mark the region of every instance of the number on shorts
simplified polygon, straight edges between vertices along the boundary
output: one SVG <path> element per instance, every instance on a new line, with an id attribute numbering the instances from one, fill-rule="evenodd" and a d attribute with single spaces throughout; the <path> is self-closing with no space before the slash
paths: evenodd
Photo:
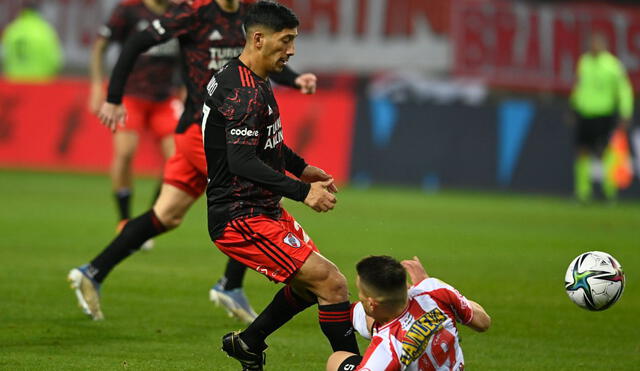
<path id="1" fill-rule="evenodd" d="M 302 233 L 304 242 L 307 243 L 310 241 L 310 237 L 309 237 L 301 226 L 297 221 L 294 221 L 294 226 L 296 230 L 296 231 L 300 231 Z"/>

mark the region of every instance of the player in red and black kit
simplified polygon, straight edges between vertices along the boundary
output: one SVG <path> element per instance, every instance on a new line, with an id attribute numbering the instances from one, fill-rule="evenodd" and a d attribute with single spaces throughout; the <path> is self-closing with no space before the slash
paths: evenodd
<path id="1" fill-rule="evenodd" d="M 132 192 L 132 163 L 139 137 L 148 131 L 159 143 L 163 158 L 168 159 L 174 152 L 173 133 L 182 110 L 182 102 L 173 97 L 175 87 L 171 78 L 178 66 L 178 40 L 171 40 L 149 50 L 139 58 L 126 85 L 123 101 L 128 113 L 127 125 L 113 134 L 113 155 L 111 175 L 114 194 L 118 208 L 120 221 L 118 227 L 120 231 L 130 216 L 130 200 Z M 166 11 L 169 4 L 169 0 L 124 0 L 115 7 L 108 21 L 100 28 L 98 37 L 93 45 L 90 66 L 91 89 L 88 104 L 91 112 L 97 114 L 104 100 L 103 79 L 103 62 L 105 53 L 110 43 L 122 44 L 133 34 L 148 27 L 150 22 Z"/>
<path id="2" fill-rule="evenodd" d="M 126 115 L 121 103 L 124 86 L 138 56 L 149 47 L 160 44 L 172 38 L 177 38 L 180 46 L 184 77 L 188 92 L 185 107 L 175 134 L 176 153 L 167 162 L 164 172 L 164 183 L 160 194 L 152 209 L 140 216 L 130 220 L 119 235 L 97 256 L 88 264 L 71 270 L 68 278 L 84 311 L 95 319 L 103 318 L 99 298 L 99 288 L 106 276 L 116 265 L 138 249 L 144 241 L 178 226 L 191 206 L 204 191 L 207 183 L 206 163 L 202 142 L 201 128 L 203 99 L 202 92 L 214 72 L 240 53 L 244 44 L 243 22 L 249 5 L 236 0 L 195 0 L 192 5 L 183 4 L 169 8 L 168 12 L 152 22 L 149 28 L 132 36 L 125 44 L 111 76 L 107 99 L 100 111 L 101 122 L 115 131 Z M 225 306 L 228 311 L 246 322 L 251 322 L 256 316 L 242 291 L 242 281 L 246 270 L 245 266 L 229 259 L 224 276 L 210 292 L 212 299 Z M 286 70 L 276 76 L 279 83 L 299 88 L 305 93 L 314 93 L 316 77 L 311 74 L 297 75 L 290 70 Z"/>
<path id="3" fill-rule="evenodd" d="M 244 331 L 227 333 L 222 340 L 223 350 L 240 362 L 245 370 L 262 370 L 266 338 L 300 312 L 313 305 L 318 305 L 320 327 L 335 351 L 359 352 L 351 323 L 346 279 L 333 263 L 318 253 L 318 249 L 295 220 L 279 203 L 283 196 L 304 203 L 318 212 L 325 212 L 334 208 L 336 188 L 331 177 L 319 168 L 309 165 L 285 144 L 279 109 L 268 78 L 273 73 L 282 71 L 295 51 L 294 41 L 297 34 L 298 19 L 291 10 L 274 2 L 260 1 L 250 10 L 245 21 L 247 40 L 241 55 L 230 62 L 210 80 L 207 86 L 202 129 L 208 172 L 207 200 L 209 233 L 216 246 L 227 255 L 274 281 L 286 284 L 267 307 Z M 287 176 L 285 170 L 294 175 L 297 179 Z"/>

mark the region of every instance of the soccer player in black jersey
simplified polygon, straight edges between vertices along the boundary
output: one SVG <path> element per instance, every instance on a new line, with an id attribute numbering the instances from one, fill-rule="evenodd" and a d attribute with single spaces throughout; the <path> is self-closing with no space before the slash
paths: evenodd
<path id="1" fill-rule="evenodd" d="M 124 108 L 121 104 L 124 86 L 138 56 L 148 48 L 174 38 L 178 38 L 183 66 L 183 75 L 188 93 L 184 110 L 175 133 L 176 152 L 165 165 L 163 184 L 160 194 L 152 209 L 128 222 L 120 233 L 103 251 L 87 264 L 71 270 L 68 277 L 83 310 L 94 319 L 103 319 L 99 296 L 100 285 L 115 266 L 139 249 L 144 242 L 153 237 L 179 226 L 190 207 L 204 191 L 207 183 L 206 163 L 202 141 L 201 128 L 203 99 L 202 92 L 214 72 L 240 53 L 245 41 L 242 23 L 250 5 L 237 0 L 195 0 L 192 5 L 182 4 L 169 8 L 168 12 L 152 22 L 149 28 L 130 37 L 124 46 L 112 73 L 107 98 L 100 111 L 101 122 L 113 130 L 124 121 L 125 113 Z M 243 264 L 230 259 L 227 264 L 225 275 L 210 291 L 211 299 L 223 305 L 232 314 L 246 322 L 251 322 L 256 315 L 242 292 L 242 282 L 246 269 Z M 280 83 L 299 88 L 305 93 L 314 93 L 316 77 L 311 74 L 297 75 L 290 70 L 272 76 Z"/>
<path id="2" fill-rule="evenodd" d="M 261 370 L 264 362 L 265 339 L 299 312 L 313 305 L 318 304 L 320 326 L 334 351 L 359 352 L 351 323 L 346 279 L 332 262 L 321 255 L 313 242 L 291 215 L 280 206 L 282 196 L 301 202 L 319 212 L 331 211 L 336 203 L 336 188 L 331 177 L 319 168 L 308 164 L 285 144 L 279 109 L 268 78 L 271 74 L 281 72 L 295 52 L 294 41 L 297 35 L 298 20 L 291 10 L 274 2 L 260 1 L 250 10 L 245 19 L 246 43 L 241 55 L 230 62 L 210 80 L 207 86 L 202 128 L 208 172 L 207 198 L 209 233 L 216 246 L 231 258 L 241 262 L 274 282 L 286 283 L 267 307 L 244 331 L 227 333 L 223 338 L 223 351 L 240 361 L 244 370 Z M 285 171 L 295 175 L 297 179 L 286 176 Z"/>
<path id="3" fill-rule="evenodd" d="M 111 181 L 119 214 L 118 233 L 130 218 L 130 201 L 132 193 L 133 177 L 132 171 L 133 159 L 140 137 L 151 134 L 158 143 L 165 161 L 174 153 L 173 133 L 182 109 L 182 103 L 174 96 L 175 88 L 172 77 L 178 66 L 178 42 L 174 39 L 153 48 L 139 58 L 126 85 L 123 102 L 127 109 L 128 116 L 127 125 L 113 134 L 113 157 L 111 169 Z M 103 62 L 108 46 L 112 43 L 122 44 L 133 34 L 145 28 L 155 19 L 166 11 L 169 5 L 169 0 L 122 0 L 115 7 L 106 23 L 100 28 L 92 49 L 90 64 L 91 87 L 88 105 L 91 112 L 97 114 L 105 98 L 103 82 Z M 153 240 L 148 240 L 143 247 L 147 249 L 153 247 Z"/>

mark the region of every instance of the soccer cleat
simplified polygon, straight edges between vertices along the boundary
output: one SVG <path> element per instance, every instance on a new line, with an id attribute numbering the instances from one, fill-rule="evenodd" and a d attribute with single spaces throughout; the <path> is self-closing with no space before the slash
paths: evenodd
<path id="1" fill-rule="evenodd" d="M 86 265 L 72 269 L 69 273 L 67 279 L 70 283 L 70 287 L 75 290 L 75 292 L 79 305 L 85 314 L 89 316 L 94 320 L 103 320 L 104 316 L 100 307 L 100 296 L 99 292 L 100 288 L 100 284 L 88 276 L 86 270 L 88 265 Z"/>
<path id="2" fill-rule="evenodd" d="M 236 359 L 241 363 L 243 371 L 262 371 L 263 367 L 266 363 L 266 356 L 264 351 L 267 347 L 265 343 L 260 351 L 251 351 L 241 338 L 239 332 L 231 332 L 223 336 L 222 341 L 222 350 L 227 353 L 228 356 Z"/>
<path id="3" fill-rule="evenodd" d="M 220 281 L 210 289 L 209 294 L 210 301 L 211 301 L 218 306 L 224 307 L 230 317 L 235 317 L 247 324 L 250 324 L 257 316 L 256 312 L 254 311 L 244 293 L 242 288 L 238 288 L 230 290 L 224 290 L 223 286 Z"/>

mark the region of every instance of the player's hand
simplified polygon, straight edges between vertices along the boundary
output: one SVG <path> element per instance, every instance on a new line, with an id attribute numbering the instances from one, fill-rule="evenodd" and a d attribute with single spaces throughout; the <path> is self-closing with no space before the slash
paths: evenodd
<path id="1" fill-rule="evenodd" d="M 416 285 L 425 279 L 429 277 L 421 263 L 419 259 L 415 256 L 410 260 L 405 260 L 401 261 L 401 263 L 409 275 L 412 285 Z"/>
<path id="2" fill-rule="evenodd" d="M 306 94 L 313 94 L 316 92 L 317 82 L 317 78 L 315 74 L 311 73 L 305 73 L 300 75 L 295 79 L 295 83 L 299 88 L 301 93 Z"/>
<path id="3" fill-rule="evenodd" d="M 119 125 L 123 127 L 126 119 L 126 110 L 122 104 L 115 104 L 104 102 L 101 107 L 98 116 L 102 124 L 109 128 L 114 133 Z"/>
<path id="4" fill-rule="evenodd" d="M 331 184 L 327 188 L 328 191 L 332 193 L 337 193 L 338 189 L 333 180 L 332 176 L 328 174 L 323 170 L 319 168 L 314 166 L 308 165 L 303 171 L 299 179 L 307 183 L 312 183 L 322 181 L 331 181 Z"/>
<path id="5" fill-rule="evenodd" d="M 322 181 L 311 183 L 311 187 L 309 192 L 307 196 L 304 201 L 305 204 L 310 207 L 314 210 L 318 212 L 326 212 L 331 210 L 334 208 L 337 201 L 336 196 L 326 189 L 332 184 L 333 180 Z"/>
<path id="6" fill-rule="evenodd" d="M 97 115 L 100 109 L 102 102 L 104 102 L 104 92 L 103 87 L 101 83 L 92 83 L 91 85 L 88 103 L 88 109 L 92 114 Z"/>

